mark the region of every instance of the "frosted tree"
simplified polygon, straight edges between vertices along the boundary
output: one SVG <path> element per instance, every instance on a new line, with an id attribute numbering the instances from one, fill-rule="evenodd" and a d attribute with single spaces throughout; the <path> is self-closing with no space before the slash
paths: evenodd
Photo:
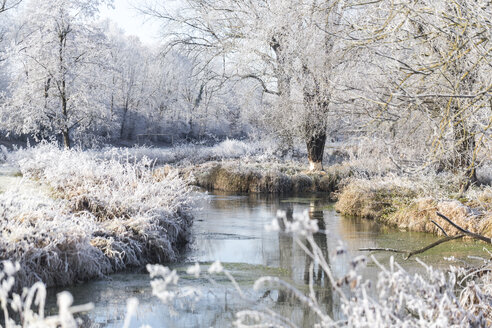
<path id="1" fill-rule="evenodd" d="M 5 57 L 3 54 L 5 38 L 11 22 L 10 15 L 6 12 L 16 7 L 20 4 L 22 0 L 0 0 L 0 62 L 4 61 Z"/>
<path id="2" fill-rule="evenodd" d="M 0 63 L 6 60 L 5 49 L 5 40 L 9 30 L 9 28 L 12 23 L 12 18 L 8 11 L 15 8 L 20 4 L 22 0 L 0 0 Z"/>
<path id="3" fill-rule="evenodd" d="M 181 8 L 173 10 L 156 5 L 147 7 L 144 12 L 159 18 L 167 23 L 169 45 L 201 59 L 204 65 L 217 65 L 216 75 L 226 79 L 250 79 L 255 81 L 266 97 L 274 97 L 277 105 L 275 115 L 270 115 L 270 122 L 279 135 L 284 136 L 287 140 L 294 135 L 301 136 L 307 145 L 309 159 L 312 169 L 321 169 L 326 136 L 327 116 L 330 106 L 333 70 L 336 65 L 337 34 L 340 32 L 343 15 L 343 7 L 341 1 L 310 1 L 298 0 L 291 2 L 278 0 L 268 1 L 238 1 L 224 0 L 216 1 L 190 0 L 185 2 Z"/>
<path id="4" fill-rule="evenodd" d="M 5 12 L 10 9 L 14 8 L 22 2 L 22 0 L 1 0 L 0 3 L 0 14 L 4 13 Z"/>
<path id="5" fill-rule="evenodd" d="M 5 100 L 5 96 L 9 82 L 8 72 L 8 68 L 6 64 L 8 56 L 7 46 L 12 33 L 11 34 L 13 24 L 12 9 L 16 8 L 21 2 L 21 0 L 0 0 L 0 109 L 4 104 Z"/>
<path id="6" fill-rule="evenodd" d="M 119 127 L 117 133 L 118 138 L 125 139 L 130 136 L 131 125 L 129 123 L 133 114 L 147 108 L 147 104 L 152 81 L 148 80 L 149 69 L 149 65 L 154 56 L 153 51 L 144 46 L 137 37 L 131 36 L 129 37 L 125 36 L 123 31 L 108 23 L 108 35 L 110 46 L 110 55 L 109 59 L 112 69 L 109 78 L 110 90 L 110 101 L 109 105 L 111 114 L 119 121 Z"/>
<path id="7" fill-rule="evenodd" d="M 147 133 L 154 134 L 171 134 L 189 139 L 202 138 L 212 131 L 218 134 L 225 134 L 231 131 L 231 123 L 234 119 L 231 115 L 232 102 L 237 106 L 237 98 L 230 93 L 225 93 L 230 90 L 231 85 L 215 77 L 216 73 L 209 66 L 202 70 L 196 70 L 196 61 L 192 58 L 174 51 L 170 51 L 164 56 L 153 50 L 146 76 L 146 91 L 145 110 L 141 112 L 147 120 Z"/>
<path id="8" fill-rule="evenodd" d="M 20 16 L 22 29 L 18 35 L 11 64 L 14 78 L 10 87 L 12 96 L 9 107 L 4 110 L 2 120 L 8 129 L 21 133 L 30 133 L 40 137 L 46 137 L 61 133 L 65 148 L 71 146 L 71 134 L 98 129 L 107 123 L 108 112 L 104 102 L 104 67 L 107 57 L 105 36 L 90 23 L 97 13 L 100 5 L 108 2 L 103 0 L 56 0 L 52 1 L 30 0 Z"/>
<path id="9" fill-rule="evenodd" d="M 420 132 L 417 138 L 428 140 L 429 152 L 433 159 L 439 161 L 442 169 L 448 169 L 466 174 L 468 181 L 463 187 L 476 180 L 476 168 L 479 163 L 480 154 L 490 139 L 490 129 L 492 123 L 490 89 L 492 85 L 490 44 L 491 46 L 492 18 L 489 1 L 451 2 L 442 0 L 436 1 L 418 0 L 420 1 L 404 1 L 397 4 L 389 1 L 380 1 L 365 8 L 368 13 L 365 20 L 356 22 L 358 31 L 354 36 L 355 43 L 365 49 L 365 55 L 373 56 L 374 67 L 379 65 L 379 73 L 385 78 L 379 80 L 379 88 L 375 89 L 374 84 L 364 90 L 362 98 L 371 99 L 378 108 L 378 118 L 392 119 L 397 122 L 406 117 L 417 117 L 411 113 L 419 113 L 419 124 L 414 124 L 415 130 Z M 430 126 L 424 130 L 423 125 Z"/>

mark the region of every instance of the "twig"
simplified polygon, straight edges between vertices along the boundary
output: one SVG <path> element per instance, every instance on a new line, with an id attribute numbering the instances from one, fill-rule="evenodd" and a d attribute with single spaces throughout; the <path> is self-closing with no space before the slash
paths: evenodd
<path id="1" fill-rule="evenodd" d="M 447 238 L 448 235 L 445 231 L 438 223 L 433 220 L 430 221 L 439 228 Z"/>

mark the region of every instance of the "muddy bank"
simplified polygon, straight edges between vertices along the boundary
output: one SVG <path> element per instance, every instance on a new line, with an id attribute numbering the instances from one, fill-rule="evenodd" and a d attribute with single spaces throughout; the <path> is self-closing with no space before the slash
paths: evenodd
<path id="1" fill-rule="evenodd" d="M 307 166 L 293 163 L 248 163 L 237 161 L 224 161 L 220 162 L 212 162 L 181 168 L 180 173 L 184 176 L 189 178 L 192 184 L 209 190 L 216 190 L 243 193 L 290 193 L 323 192 L 331 193 L 336 192 L 341 181 L 350 175 L 350 170 L 340 165 L 335 165 L 330 167 L 324 172 L 319 172 L 315 173 L 307 171 Z"/>
<path id="2" fill-rule="evenodd" d="M 438 184 L 432 181 L 413 181 L 402 179 L 396 180 L 383 179 L 379 180 L 353 180 L 341 189 L 335 209 L 342 214 L 369 219 L 410 231 L 434 233 L 439 235 L 443 234 L 437 226 L 430 221 L 435 220 L 451 235 L 459 234 L 457 230 L 436 216 L 437 210 L 453 220 L 457 224 L 469 231 L 491 237 L 492 233 L 492 191 L 490 187 L 472 190 L 464 195 L 460 195 L 451 188 L 439 189 Z"/>

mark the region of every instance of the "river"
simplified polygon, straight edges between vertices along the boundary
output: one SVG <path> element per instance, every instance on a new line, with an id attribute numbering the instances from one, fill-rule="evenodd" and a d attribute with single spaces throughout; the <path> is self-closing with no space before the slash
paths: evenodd
<path id="1" fill-rule="evenodd" d="M 183 256 L 179 263 L 171 265 L 180 275 L 179 286 L 193 286 L 202 293 L 202 298 L 197 302 L 181 304 L 176 302 L 172 307 L 164 306 L 152 293 L 149 275 L 142 271 L 114 274 L 106 279 L 81 284 L 64 289 L 72 293 L 77 304 L 93 302 L 96 308 L 84 318 L 93 327 L 121 327 L 126 309 L 126 300 L 130 297 L 137 297 L 140 303 L 136 317 L 132 321 L 131 327 L 139 327 L 145 323 L 153 327 L 230 327 L 238 310 L 271 308 L 295 321 L 299 326 L 311 327 L 316 318 L 296 301 L 291 293 L 276 290 L 255 292 L 251 288 L 257 278 L 267 275 L 279 276 L 305 291 L 310 261 L 291 236 L 280 232 L 269 232 L 264 229 L 279 209 L 292 213 L 300 213 L 307 210 L 312 218 L 318 220 L 322 229 L 326 230 L 326 234 L 316 234 L 316 240 L 326 256 L 332 257 L 338 245 L 343 245 L 349 252 L 329 262 L 336 276 L 341 276 L 347 272 L 351 258 L 362 253 L 357 250 L 362 247 L 386 247 L 404 249 L 415 249 L 435 241 L 438 237 L 427 234 L 401 231 L 383 226 L 367 220 L 342 217 L 336 213 L 325 195 L 315 194 L 296 196 L 276 196 L 255 194 L 245 195 L 234 195 L 222 193 L 209 193 L 197 204 L 196 219 L 192 229 L 194 238 L 189 250 Z M 454 257 L 464 259 L 469 255 L 485 255 L 482 250 L 483 244 L 470 241 L 457 241 L 444 244 L 420 256 L 422 260 L 436 267 L 446 267 L 450 264 L 444 257 Z M 245 301 L 238 296 L 228 279 L 218 274 L 214 283 L 203 277 L 197 279 L 185 273 L 186 268 L 198 261 L 204 269 L 214 260 L 220 260 L 236 279 L 250 301 Z M 337 296 L 333 295 L 323 274 L 315 274 L 315 291 L 326 312 L 339 319 L 340 315 Z M 399 255 L 396 260 L 408 270 L 414 272 L 423 269 L 414 259 L 404 261 Z M 370 263 L 363 272 L 365 278 L 375 280 L 378 271 L 374 263 Z M 55 296 L 61 289 L 49 289 L 49 306 L 55 309 Z M 386 264 L 391 254 L 377 253 L 377 259 Z"/>

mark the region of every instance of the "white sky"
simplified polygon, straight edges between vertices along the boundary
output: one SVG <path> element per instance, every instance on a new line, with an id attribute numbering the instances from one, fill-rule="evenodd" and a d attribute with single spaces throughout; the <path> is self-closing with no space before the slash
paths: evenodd
<path id="1" fill-rule="evenodd" d="M 103 6 L 100 11 L 100 18 L 104 19 L 108 18 L 115 22 L 117 25 L 125 31 L 127 35 L 137 35 L 144 43 L 151 44 L 158 43 L 160 24 L 142 15 L 134 8 L 139 2 L 135 0 L 114 0 L 114 9 Z"/>

